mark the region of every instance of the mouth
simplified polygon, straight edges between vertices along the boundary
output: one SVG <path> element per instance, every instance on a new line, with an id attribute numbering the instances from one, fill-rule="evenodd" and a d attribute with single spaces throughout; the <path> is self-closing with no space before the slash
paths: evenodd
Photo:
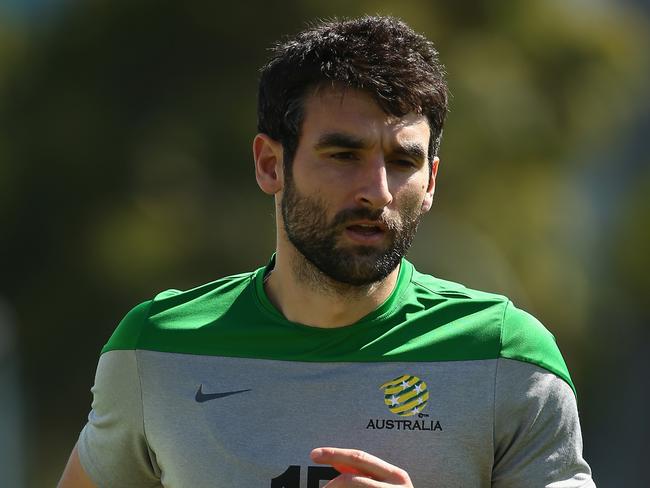
<path id="1" fill-rule="evenodd" d="M 372 245 L 381 242 L 384 238 L 387 232 L 387 230 L 384 224 L 377 222 L 355 222 L 345 227 L 345 235 L 354 242 L 364 245 Z"/>

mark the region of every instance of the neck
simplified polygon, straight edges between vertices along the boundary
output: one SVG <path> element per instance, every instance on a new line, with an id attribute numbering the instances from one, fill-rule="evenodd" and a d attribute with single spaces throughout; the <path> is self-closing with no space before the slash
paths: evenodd
<path id="1" fill-rule="evenodd" d="M 335 328 L 353 324 L 378 307 L 387 299 L 395 288 L 399 271 L 399 267 L 394 270 L 383 280 L 368 285 L 356 286 L 336 281 L 324 274 L 296 250 L 288 256 L 278 250 L 276 254 L 275 266 L 265 283 L 265 290 L 270 300 L 288 320 L 310 326 L 322 328 Z"/>

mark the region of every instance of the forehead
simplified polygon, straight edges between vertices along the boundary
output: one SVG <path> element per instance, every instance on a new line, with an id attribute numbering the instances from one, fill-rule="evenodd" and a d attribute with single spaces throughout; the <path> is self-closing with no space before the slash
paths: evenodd
<path id="1" fill-rule="evenodd" d="M 315 90 L 306 96 L 304 102 L 304 115 L 302 127 L 302 136 L 306 138 L 315 137 L 324 132 L 344 132 L 354 134 L 364 139 L 391 139 L 399 141 L 405 140 L 427 144 L 430 134 L 430 129 L 428 121 L 424 115 L 412 112 L 400 117 L 386 113 L 369 93 L 351 88 L 333 88 L 329 87 Z"/>

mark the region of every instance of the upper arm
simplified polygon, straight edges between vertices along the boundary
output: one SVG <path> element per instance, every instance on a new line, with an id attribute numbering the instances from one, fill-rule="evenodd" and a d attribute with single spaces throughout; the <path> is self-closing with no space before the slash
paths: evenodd
<path id="1" fill-rule="evenodd" d="M 96 486 L 82 467 L 78 453 L 76 444 L 73 449 L 57 487 L 58 488 L 96 488 Z"/>
<path id="2" fill-rule="evenodd" d="M 500 354 L 495 381 L 494 446 L 493 486 L 502 488 L 534 485 L 548 487 L 561 486 L 568 488 L 593 486 L 590 468 L 582 456 L 582 439 L 574 387 L 565 363 L 553 336 L 537 319 L 509 303 L 504 311 Z"/>
<path id="3" fill-rule="evenodd" d="M 493 471 L 493 486 L 501 488 L 525 486 L 562 486 L 568 488 L 593 487 L 590 468 L 582 456 L 582 439 L 575 396 L 573 390 L 565 381 L 554 374 L 533 364 L 501 358 L 498 363 L 495 397 L 495 457 Z"/>
<path id="4" fill-rule="evenodd" d="M 92 409 L 88 417 L 88 421 L 81 433 L 76 448 L 79 462 L 90 479 L 103 488 L 152 487 L 160 487 L 160 472 L 153 451 L 149 445 L 144 428 L 144 416 L 136 351 L 132 350 L 112 350 L 101 355 L 92 391 L 93 395 Z"/>

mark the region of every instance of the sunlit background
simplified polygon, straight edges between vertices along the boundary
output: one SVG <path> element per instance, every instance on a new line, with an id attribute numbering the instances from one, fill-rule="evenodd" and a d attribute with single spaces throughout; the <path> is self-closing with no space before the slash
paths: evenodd
<path id="1" fill-rule="evenodd" d="M 250 146 L 255 131 L 257 70 L 268 54 L 267 48 L 283 34 L 299 31 L 309 19 L 391 12 L 434 41 L 447 68 L 452 101 L 441 152 L 442 161 L 433 209 L 424 222 L 409 257 L 420 270 L 476 288 L 503 293 L 542 320 L 557 338 L 576 383 L 587 457 L 600 487 L 648 487 L 650 325 L 650 28 L 648 3 L 621 0 L 349 1 L 291 0 L 282 2 L 146 1 L 7 0 L 0 6 L 0 487 L 43 487 L 55 485 L 88 412 L 95 367 L 100 349 L 122 316 L 134 305 L 167 288 L 186 288 L 265 264 L 274 247 L 273 202 L 256 187 Z"/>

